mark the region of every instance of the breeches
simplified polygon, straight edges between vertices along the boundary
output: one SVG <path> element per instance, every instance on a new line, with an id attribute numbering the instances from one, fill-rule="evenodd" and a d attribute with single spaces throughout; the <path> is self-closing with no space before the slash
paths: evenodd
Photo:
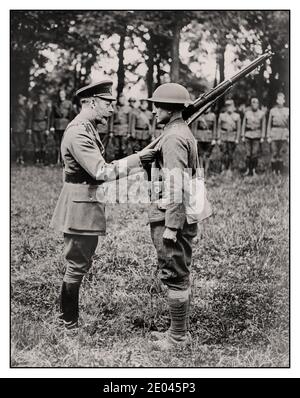
<path id="1" fill-rule="evenodd" d="M 61 143 L 64 132 L 64 130 L 56 130 L 54 134 L 54 137 L 56 149 L 60 150 Z"/>
<path id="2" fill-rule="evenodd" d="M 151 232 L 151 237 L 157 253 L 159 277 L 161 282 L 173 290 L 185 290 L 189 288 L 190 284 L 190 270 L 192 258 L 192 240 L 197 234 L 197 224 L 185 224 L 182 230 L 178 230 L 177 235 L 177 241 L 175 242 L 163 239 L 163 234 L 165 230 L 165 225 L 163 221 L 150 224 Z"/>
<path id="3" fill-rule="evenodd" d="M 227 168 L 233 161 L 233 157 L 236 145 L 235 142 L 227 141 L 223 142 L 222 141 L 221 148 L 222 153 L 223 157 L 223 160 Z"/>
<path id="4" fill-rule="evenodd" d="M 284 154 L 286 153 L 288 148 L 288 144 L 287 141 L 283 140 L 275 140 L 277 141 L 272 141 L 271 144 L 272 161 L 282 161 L 283 159 Z"/>
<path id="5" fill-rule="evenodd" d="M 245 141 L 247 157 L 251 159 L 257 159 L 260 149 L 260 141 L 257 139 L 250 139 L 246 138 Z"/>
<path id="6" fill-rule="evenodd" d="M 23 150 L 27 142 L 27 134 L 25 133 L 14 133 L 12 136 L 13 142 L 15 146 L 16 150 L 17 151 L 19 152 Z"/>
<path id="7" fill-rule="evenodd" d="M 85 274 L 87 273 L 90 268 L 92 264 L 92 256 L 94 255 L 98 242 L 98 236 L 90 235 L 82 235 L 66 234 L 65 232 L 64 237 L 65 249 L 64 253 L 67 264 L 66 271 L 64 277 L 64 281 L 70 283 L 80 282 Z"/>
<path id="8" fill-rule="evenodd" d="M 205 142 L 199 141 L 197 142 L 198 150 L 199 157 L 208 158 L 210 157 L 212 151 L 212 147 L 211 142 Z"/>
<path id="9" fill-rule="evenodd" d="M 33 131 L 32 134 L 32 140 L 35 151 L 41 151 L 45 150 L 45 148 L 47 141 L 47 137 L 45 131 Z"/>

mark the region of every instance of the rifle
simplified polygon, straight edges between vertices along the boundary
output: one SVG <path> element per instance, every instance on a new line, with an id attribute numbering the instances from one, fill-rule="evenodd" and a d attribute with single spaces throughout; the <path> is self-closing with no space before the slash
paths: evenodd
<path id="1" fill-rule="evenodd" d="M 183 118 L 189 126 L 193 122 L 219 99 L 229 91 L 236 82 L 244 77 L 266 61 L 269 58 L 274 54 L 271 52 L 266 52 L 252 62 L 229 79 L 225 80 L 207 92 L 203 94 L 190 105 L 184 109 L 183 114 Z M 162 135 L 160 135 L 145 148 L 149 149 L 154 148 L 161 139 Z"/>

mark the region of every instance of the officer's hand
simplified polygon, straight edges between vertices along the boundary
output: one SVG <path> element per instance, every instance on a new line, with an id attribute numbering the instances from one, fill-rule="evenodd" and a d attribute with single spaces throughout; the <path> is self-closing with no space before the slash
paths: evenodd
<path id="1" fill-rule="evenodd" d="M 142 163 L 150 163 L 154 161 L 156 157 L 158 149 L 143 149 L 142 151 L 138 152 L 138 154 Z"/>
<path id="2" fill-rule="evenodd" d="M 163 239 L 172 240 L 174 242 L 178 241 L 177 240 L 177 236 L 176 238 L 177 232 L 177 230 L 173 230 L 166 227 L 163 235 Z"/>
<path id="3" fill-rule="evenodd" d="M 261 136 L 260 143 L 263 143 L 264 142 L 264 138 L 262 137 Z"/>
<path id="4" fill-rule="evenodd" d="M 271 137 L 268 137 L 267 140 L 268 143 L 271 143 L 272 141 Z"/>
<path id="5" fill-rule="evenodd" d="M 215 145 L 216 144 L 216 140 L 212 140 L 211 143 L 211 145 Z"/>

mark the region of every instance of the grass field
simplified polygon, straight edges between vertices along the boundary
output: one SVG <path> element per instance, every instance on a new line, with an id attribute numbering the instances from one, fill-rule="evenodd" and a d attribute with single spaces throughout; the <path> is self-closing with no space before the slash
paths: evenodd
<path id="1" fill-rule="evenodd" d="M 193 286 L 193 303 L 191 314 L 192 345 L 185 349 L 163 353 L 152 351 L 148 342 L 149 330 L 165 330 L 169 322 L 165 297 L 157 293 L 155 275 L 155 253 L 150 237 L 146 205 L 114 204 L 107 207 L 107 237 L 100 238 L 93 267 L 84 281 L 80 301 L 82 327 L 75 337 L 68 336 L 56 323 L 58 297 L 64 268 L 62 237 L 48 227 L 62 184 L 61 171 L 56 168 L 31 166 L 23 168 L 13 166 L 11 178 L 11 367 L 289 367 L 289 313 L 288 178 L 265 174 L 254 178 L 224 178 L 220 176 L 207 180 L 207 186 L 215 214 L 202 225 L 198 240 L 194 243 Z"/>

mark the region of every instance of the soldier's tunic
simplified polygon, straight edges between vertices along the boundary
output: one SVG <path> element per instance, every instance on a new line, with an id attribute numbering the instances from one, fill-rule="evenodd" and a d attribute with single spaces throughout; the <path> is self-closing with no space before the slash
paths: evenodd
<path id="1" fill-rule="evenodd" d="M 59 101 L 53 105 L 52 109 L 51 118 L 51 125 L 55 130 L 55 138 L 56 144 L 60 146 L 61 141 L 63 133 L 67 126 L 74 116 L 74 112 L 72 103 L 71 101 L 67 99 L 63 101 Z"/>
<path id="2" fill-rule="evenodd" d="M 145 110 L 139 109 L 132 114 L 131 123 L 131 131 L 136 141 L 134 150 L 138 151 L 147 145 L 148 145 L 151 140 L 151 130 L 152 118 L 153 116 L 151 110 Z"/>
<path id="3" fill-rule="evenodd" d="M 118 158 L 123 157 L 127 152 L 127 147 L 129 131 L 130 114 L 131 108 L 127 105 L 118 105 L 115 107 L 115 111 L 110 120 L 110 129 L 114 137 L 114 141 L 115 151 Z"/>
<path id="4" fill-rule="evenodd" d="M 67 261 L 67 267 L 64 281 L 71 283 L 80 281 L 91 265 L 91 260 L 96 248 L 99 235 L 105 234 L 106 230 L 104 182 L 117 179 L 127 175 L 131 170 L 141 166 L 139 156 L 135 154 L 122 160 L 107 164 L 103 157 L 103 147 L 95 124 L 88 120 L 80 113 L 68 126 L 63 136 L 61 149 L 64 166 L 64 183 L 50 225 L 57 230 L 64 233 L 65 247 L 65 257 Z"/>
<path id="5" fill-rule="evenodd" d="M 27 136 L 26 131 L 29 126 L 29 110 L 27 104 L 21 105 L 17 104 L 15 108 L 12 111 L 11 119 L 12 139 L 15 146 L 17 157 L 20 155 L 22 156 L 22 153 L 27 141 Z"/>
<path id="6" fill-rule="evenodd" d="M 221 148 L 226 169 L 232 164 L 234 152 L 236 146 L 235 141 L 238 136 L 238 130 L 240 122 L 240 115 L 235 112 L 230 113 L 224 112 L 219 115 L 218 124 L 218 138 L 221 139 Z"/>
<path id="7" fill-rule="evenodd" d="M 170 288 L 174 290 L 187 290 L 190 284 L 189 278 L 192 253 L 192 239 L 197 235 L 197 224 L 188 224 L 187 221 L 183 201 L 173 199 L 178 198 L 177 185 L 173 183 L 167 184 L 166 173 L 168 170 L 172 172 L 176 171 L 181 175 L 185 169 L 189 168 L 192 172 L 192 174 L 196 173 L 197 165 L 197 150 L 194 137 L 190 129 L 181 117 L 174 116 L 165 127 L 163 136 L 159 144 L 159 150 L 157 159 L 153 165 L 151 178 L 153 195 L 149 211 L 149 217 L 152 240 L 157 252 L 159 275 L 162 282 Z M 163 239 L 163 234 L 166 227 L 177 230 L 177 241 L 175 242 Z M 166 204 L 165 198 L 170 198 L 170 202 Z"/>
<path id="8" fill-rule="evenodd" d="M 30 125 L 32 132 L 32 139 L 34 147 L 36 152 L 39 151 L 44 151 L 47 141 L 46 130 L 49 130 L 50 124 L 50 120 L 51 110 L 47 103 L 43 102 L 44 103 L 39 102 L 36 104 L 34 104 L 31 110 Z"/>
<path id="9" fill-rule="evenodd" d="M 284 152 L 287 151 L 288 146 L 287 141 L 289 138 L 289 108 L 276 106 L 270 110 L 269 117 L 268 126 L 267 137 L 272 139 L 271 143 L 272 161 L 282 161 Z"/>
<path id="10" fill-rule="evenodd" d="M 211 142 L 216 139 L 215 135 L 216 131 L 216 115 L 212 112 L 210 112 L 200 116 L 193 124 L 192 127 L 192 131 L 197 142 L 198 148 L 198 152 L 200 160 L 204 158 L 206 161 L 210 157 L 212 149 Z"/>
<path id="11" fill-rule="evenodd" d="M 264 138 L 265 130 L 264 132 L 265 120 L 265 113 L 259 109 L 255 111 L 248 109 L 245 113 L 243 121 L 243 131 L 245 131 L 245 142 L 248 160 L 256 163 L 259 154 L 260 148 L 260 139 Z"/>

